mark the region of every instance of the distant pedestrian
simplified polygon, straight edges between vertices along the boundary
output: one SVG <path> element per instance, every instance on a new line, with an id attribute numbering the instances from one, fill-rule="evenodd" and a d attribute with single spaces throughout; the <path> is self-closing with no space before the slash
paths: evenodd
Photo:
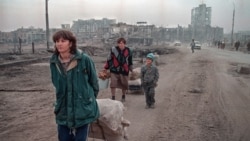
<path id="1" fill-rule="evenodd" d="M 221 47 L 222 42 L 220 41 L 218 41 L 218 49 L 222 48 Z"/>
<path id="2" fill-rule="evenodd" d="M 222 42 L 221 45 L 221 49 L 224 49 L 225 47 L 225 42 Z"/>
<path id="3" fill-rule="evenodd" d="M 125 46 L 126 44 L 126 40 L 123 38 L 119 38 L 117 41 L 117 46 L 112 47 L 111 49 L 105 65 L 104 68 L 107 72 L 108 68 L 110 70 L 111 80 L 110 87 L 111 89 L 112 99 L 115 100 L 116 87 L 122 90 L 122 97 L 121 101 L 124 102 L 128 88 L 128 79 L 129 71 L 133 72 L 133 65 L 132 56 L 132 52 L 129 48 Z"/>
<path id="4" fill-rule="evenodd" d="M 193 38 L 192 41 L 190 45 L 191 47 L 192 53 L 194 53 L 195 43 Z"/>
<path id="5" fill-rule="evenodd" d="M 141 80 L 143 89 L 145 94 L 146 102 L 146 109 L 150 108 L 154 108 L 155 100 L 155 88 L 157 85 L 158 80 L 159 78 L 159 74 L 158 69 L 154 64 L 153 66 L 153 62 L 155 58 L 153 53 L 149 53 L 146 57 L 146 63 L 145 65 L 141 67 Z"/>
<path id="6" fill-rule="evenodd" d="M 247 44 L 247 50 L 250 51 L 250 40 Z"/>
<path id="7" fill-rule="evenodd" d="M 240 45 L 240 41 L 239 40 L 235 42 L 235 46 L 237 52 L 238 50 Z"/>

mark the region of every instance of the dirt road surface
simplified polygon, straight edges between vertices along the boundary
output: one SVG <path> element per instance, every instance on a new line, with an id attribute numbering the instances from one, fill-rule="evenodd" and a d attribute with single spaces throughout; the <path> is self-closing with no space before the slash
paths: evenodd
<path id="1" fill-rule="evenodd" d="M 156 91 L 156 109 L 145 109 L 145 100 L 144 95 L 136 94 L 128 94 L 124 104 L 126 108 L 125 117 L 132 123 L 128 129 L 130 141 L 249 141 L 250 137 L 250 75 L 236 73 L 238 65 L 249 65 L 250 61 L 250 56 L 241 52 L 236 52 L 224 50 L 219 50 L 216 48 L 204 48 L 197 50 L 192 54 L 190 49 L 181 45 L 176 53 L 160 56 L 160 60 L 165 63 L 159 66 L 160 79 Z M 1 68 L 0 75 L 0 141 L 53 141 L 57 140 L 56 124 L 55 124 L 52 104 L 55 99 L 54 93 L 54 89 L 51 83 L 48 62 L 34 64 Z M 100 90 L 98 98 L 110 98 L 110 89 Z M 100 60 L 94 58 L 98 70 L 104 65 Z M 121 99 L 121 91 L 117 91 L 117 99 Z M 91 141 L 95 139 L 88 139 Z"/>

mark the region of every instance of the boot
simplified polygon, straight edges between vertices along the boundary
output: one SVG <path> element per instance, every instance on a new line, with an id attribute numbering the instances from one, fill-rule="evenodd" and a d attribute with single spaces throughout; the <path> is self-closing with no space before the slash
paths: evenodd
<path id="1" fill-rule="evenodd" d="M 125 102 L 125 95 L 122 95 L 122 97 L 121 102 Z"/>

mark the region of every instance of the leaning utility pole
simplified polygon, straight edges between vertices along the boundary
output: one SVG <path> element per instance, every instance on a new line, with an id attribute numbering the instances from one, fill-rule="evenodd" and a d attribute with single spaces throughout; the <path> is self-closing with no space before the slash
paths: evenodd
<path id="1" fill-rule="evenodd" d="M 231 38 L 231 46 L 233 46 L 234 40 L 233 41 L 234 28 L 234 24 L 235 10 L 235 4 L 233 3 L 234 6 L 233 13 L 232 25 Z"/>
<path id="2" fill-rule="evenodd" d="M 48 12 L 48 0 L 45 0 L 45 8 L 46 14 L 45 12 L 46 16 L 46 37 L 47 45 L 47 49 L 49 49 L 49 25 Z"/>

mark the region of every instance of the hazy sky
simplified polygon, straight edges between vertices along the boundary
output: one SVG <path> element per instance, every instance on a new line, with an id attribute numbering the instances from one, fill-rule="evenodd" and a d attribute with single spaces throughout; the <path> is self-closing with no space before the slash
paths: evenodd
<path id="1" fill-rule="evenodd" d="M 200 5 L 203 1 L 208 7 L 212 7 L 212 26 L 216 26 L 223 27 L 225 33 L 231 32 L 232 26 L 233 8 L 235 3 L 235 31 L 244 30 L 250 30 L 250 0 L 178 0 L 48 0 L 49 8 L 49 24 L 50 28 L 59 27 L 63 24 L 72 24 L 72 21 L 80 19 L 85 19 L 97 18 L 95 19 L 108 18 L 117 19 L 117 22 L 125 22 L 131 24 L 136 24 L 137 21 L 143 21 L 160 26 L 166 27 L 168 25 L 181 25 L 187 27 L 191 22 L 191 9 Z M 0 0 L 0 31 L 11 31 L 24 26 L 26 28 L 32 26 L 45 29 L 46 26 L 45 21 L 45 0 Z"/>

